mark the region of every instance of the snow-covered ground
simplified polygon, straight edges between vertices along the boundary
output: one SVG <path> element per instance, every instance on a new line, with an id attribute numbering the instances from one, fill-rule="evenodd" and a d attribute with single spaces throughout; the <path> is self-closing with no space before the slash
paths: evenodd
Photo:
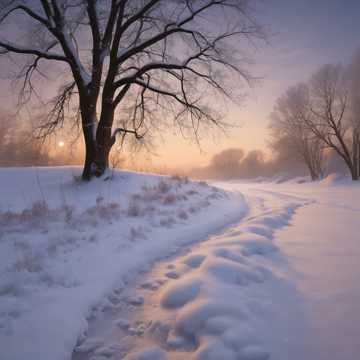
<path id="1" fill-rule="evenodd" d="M 332 175 L 317 183 L 296 184 L 296 180 L 278 185 L 272 184 L 250 184 L 232 183 L 216 184 L 226 189 L 237 189 L 248 197 L 252 194 L 267 196 L 292 196 L 306 198 L 310 203 L 298 209 L 291 221 L 291 225 L 276 233 L 275 242 L 287 264 L 286 281 L 294 286 L 300 302 L 284 303 L 278 314 L 277 323 L 289 324 L 287 340 L 279 351 L 275 349 L 271 352 L 274 359 L 311 360 L 357 360 L 360 356 L 360 238 L 359 232 L 360 222 L 360 184 L 342 176 Z M 297 312 L 300 316 L 293 322 L 292 312 Z M 275 333 L 277 338 L 281 338 L 281 333 Z"/>
<path id="2" fill-rule="evenodd" d="M 360 238 L 358 234 L 360 209 L 360 185 L 331 176 L 319 183 L 307 183 L 305 179 L 297 179 L 290 182 L 214 183 L 215 187 L 182 179 L 118 172 L 108 181 L 99 180 L 82 186 L 72 176 L 73 169 L 41 170 L 0 170 L 1 195 L 0 282 L 0 359 L 110 360 L 268 360 L 358 360 L 360 351 Z"/>
<path id="3" fill-rule="evenodd" d="M 62 360 L 69 359 L 78 340 L 87 329 L 88 319 L 107 308 L 116 307 L 118 303 L 118 295 L 132 279 L 150 268 L 154 261 L 176 252 L 185 245 L 201 240 L 211 233 L 226 225 L 239 220 L 246 210 L 241 194 L 221 191 L 204 183 L 194 183 L 182 178 L 175 177 L 171 178 L 124 172 L 113 172 L 108 180 L 100 179 L 87 184 L 80 183 L 76 177 L 80 170 L 75 168 L 0 169 L 0 360 L 23 360 Z"/>
<path id="4" fill-rule="evenodd" d="M 124 293 L 124 301 L 118 310 L 108 312 L 106 316 L 93 320 L 90 325 L 87 339 L 76 348 L 73 359 L 78 360 L 94 357 L 96 359 L 113 352 L 121 359 L 132 360 L 181 359 L 215 360 L 223 359 L 230 360 L 267 360 L 276 348 L 280 350 L 287 335 L 287 322 L 276 324 L 279 313 L 287 303 L 294 304 L 300 301 L 291 283 L 286 282 L 286 263 L 273 242 L 275 231 L 288 224 L 295 210 L 308 201 L 288 196 L 251 196 L 250 212 L 238 223 L 215 235 L 209 237 L 205 242 L 191 247 L 181 254 L 160 263 L 133 288 L 129 290 L 130 295 L 134 292 L 145 301 L 141 305 L 126 302 L 128 293 Z M 289 314 L 294 324 L 302 316 L 295 311 Z"/>

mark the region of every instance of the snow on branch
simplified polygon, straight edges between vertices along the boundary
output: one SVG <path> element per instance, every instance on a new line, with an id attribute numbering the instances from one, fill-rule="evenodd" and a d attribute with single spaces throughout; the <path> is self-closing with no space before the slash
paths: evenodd
<path id="1" fill-rule="evenodd" d="M 38 57 L 50 60 L 55 60 L 59 61 L 68 62 L 68 60 L 65 56 L 39 49 L 30 48 L 24 47 L 8 42 L 0 41 L 0 48 L 4 48 L 0 50 L 0 54 L 13 53 L 23 54 L 30 55 L 34 55 Z"/>

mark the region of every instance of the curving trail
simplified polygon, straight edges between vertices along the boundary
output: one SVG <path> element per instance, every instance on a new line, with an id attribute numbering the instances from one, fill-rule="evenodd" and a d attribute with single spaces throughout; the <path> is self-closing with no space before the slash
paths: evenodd
<path id="1" fill-rule="evenodd" d="M 74 351 L 73 360 L 93 359 L 160 360 L 264 360 L 268 359 L 285 360 L 357 360 L 360 353 L 359 331 L 360 315 L 360 247 L 357 232 L 359 207 L 354 206 L 351 201 L 355 193 L 360 195 L 359 189 L 326 189 L 310 187 L 238 184 L 216 184 L 224 188 L 241 191 L 248 205 L 248 213 L 239 223 L 172 257 L 162 261 L 119 296 L 119 306 L 91 321 L 87 336 Z"/>

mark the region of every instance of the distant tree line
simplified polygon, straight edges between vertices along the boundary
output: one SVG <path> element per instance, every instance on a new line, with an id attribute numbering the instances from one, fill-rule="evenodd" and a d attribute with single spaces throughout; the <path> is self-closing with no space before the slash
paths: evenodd
<path id="1" fill-rule="evenodd" d="M 335 153 L 346 166 L 353 180 L 359 180 L 360 174 L 360 50 L 353 57 L 351 63 L 346 66 L 330 64 L 323 66 L 311 76 L 307 82 L 297 84 L 287 90 L 278 100 L 272 113 L 270 126 L 272 139 L 271 146 L 275 151 L 287 151 L 292 153 L 306 165 L 313 180 L 321 178 L 323 174 L 326 155 L 330 152 Z"/>
<path id="2" fill-rule="evenodd" d="M 66 147 L 62 148 L 58 147 L 55 134 L 46 140 L 35 136 L 36 132 L 32 125 L 32 120 L 24 119 L 18 114 L 12 114 L 3 110 L 0 113 L 0 167 L 40 166 L 73 165 L 81 163 L 81 158 L 79 158 L 77 148 L 80 144 L 76 141 L 76 137 L 73 139 L 66 135 Z"/>
<path id="3" fill-rule="evenodd" d="M 292 153 L 289 153 L 287 148 L 285 149 L 279 147 L 270 159 L 262 150 L 254 150 L 247 152 L 240 148 L 232 148 L 226 149 L 214 155 L 207 166 L 203 167 L 195 168 L 188 170 L 188 175 L 198 178 L 204 179 L 209 178 L 225 180 L 236 179 L 247 179 L 277 177 L 278 181 L 298 176 L 304 176 L 306 169 L 302 161 Z"/>
<path id="4" fill-rule="evenodd" d="M 22 125 L 20 119 L 14 117 L 1 112 L 0 117 L 0 166 L 4 167 L 15 166 L 49 165 L 51 162 L 50 156 L 49 156 L 40 142 L 35 140 Z"/>

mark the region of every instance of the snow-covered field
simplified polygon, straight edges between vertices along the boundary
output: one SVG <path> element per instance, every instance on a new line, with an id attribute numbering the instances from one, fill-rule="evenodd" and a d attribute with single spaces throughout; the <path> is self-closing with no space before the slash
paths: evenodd
<path id="1" fill-rule="evenodd" d="M 314 360 L 355 360 L 360 358 L 360 239 L 359 231 L 360 223 L 360 184 L 342 176 L 332 175 L 317 183 L 302 183 L 304 179 L 295 179 L 289 183 L 275 184 L 216 184 L 226 189 L 236 189 L 245 194 L 246 200 L 254 194 L 259 195 L 265 199 L 269 196 L 291 196 L 307 199 L 308 205 L 298 208 L 291 221 L 291 226 L 277 232 L 274 243 L 279 248 L 286 265 L 281 267 L 285 270 L 286 283 L 292 284 L 298 299 L 293 302 L 285 300 L 273 292 L 271 296 L 280 306 L 275 310 L 276 316 L 268 331 L 273 333 L 274 340 L 269 345 L 271 359 Z M 283 339 L 283 345 L 274 346 Z M 278 329 L 279 324 L 283 329 Z"/>
<path id="2" fill-rule="evenodd" d="M 77 183 L 74 168 L 0 170 L 0 359 L 99 360 L 186 360 L 304 360 L 358 360 L 360 352 L 360 238 L 358 234 L 360 207 L 360 186 L 332 176 L 319 183 L 306 183 L 302 178 L 290 182 L 214 183 L 215 187 L 182 179 L 115 171 L 107 181 L 99 180 L 86 184 Z"/>
<path id="3" fill-rule="evenodd" d="M 57 168 L 53 169 L 0 169 L 0 360 L 31 359 L 63 360 L 68 359 L 79 338 L 87 329 L 87 320 L 97 312 L 117 305 L 117 295 L 140 273 L 148 270 L 154 261 L 176 252 L 185 245 L 203 239 L 210 233 L 240 219 L 246 209 L 241 194 L 225 192 L 209 186 L 205 183 L 194 183 L 178 177 L 171 178 L 115 171 L 107 181 L 99 180 L 84 185 L 78 182 L 75 175 L 81 170 L 73 168 Z"/>

